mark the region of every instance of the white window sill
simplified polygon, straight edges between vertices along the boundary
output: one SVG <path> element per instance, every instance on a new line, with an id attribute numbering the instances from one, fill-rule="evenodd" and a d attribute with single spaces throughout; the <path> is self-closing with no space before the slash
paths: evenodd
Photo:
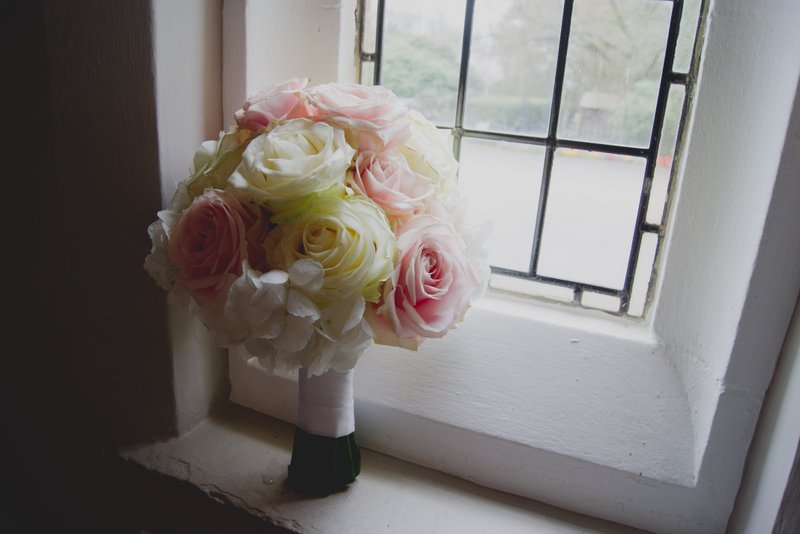
<path id="1" fill-rule="evenodd" d="M 310 498 L 288 489 L 284 483 L 291 453 L 294 426 L 230 404 L 219 414 L 205 420 L 192 430 L 175 439 L 120 451 L 123 458 L 134 461 L 149 470 L 190 483 L 216 499 L 242 509 L 279 527 L 298 532 L 345 532 L 354 534 L 381 532 L 525 533 L 534 532 L 585 533 L 589 532 L 628 533 L 640 531 L 616 524 L 561 510 L 544 504 L 492 490 L 362 448 L 362 472 L 356 482 L 346 490 L 323 498 Z"/>
<path id="2" fill-rule="evenodd" d="M 456 473 L 494 488 L 513 491 L 535 500 L 539 495 L 523 488 L 552 484 L 544 482 L 542 469 L 529 462 L 506 464 L 493 457 L 497 451 L 539 450 L 559 457 L 559 470 L 548 474 L 557 479 L 567 468 L 580 473 L 587 462 L 658 482 L 693 487 L 695 482 L 690 413 L 682 383 L 649 326 L 598 312 L 542 303 L 534 304 L 527 299 L 491 292 L 472 309 L 466 326 L 439 340 L 431 340 L 414 353 L 391 347 L 373 345 L 366 351 L 355 371 L 356 410 L 361 438 L 373 449 L 445 472 Z M 229 360 L 233 402 L 292 423 L 296 410 L 296 373 L 270 373 L 232 354 Z M 472 433 L 485 437 L 477 444 L 465 439 L 453 439 L 452 432 Z M 482 468 L 490 464 L 510 470 L 500 481 L 495 471 Z M 405 429 L 404 434 L 425 436 L 425 440 L 410 440 L 390 429 Z M 538 382 L 530 377 L 548 377 Z"/>

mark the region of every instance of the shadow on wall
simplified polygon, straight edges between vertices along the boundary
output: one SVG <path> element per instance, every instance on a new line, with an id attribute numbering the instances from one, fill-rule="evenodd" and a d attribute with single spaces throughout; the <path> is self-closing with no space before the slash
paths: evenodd
<path id="1" fill-rule="evenodd" d="M 91 483 L 91 465 L 101 452 L 144 436 L 167 435 L 173 432 L 171 367 L 164 295 L 141 268 L 150 244 L 145 229 L 161 204 L 154 99 L 150 2 L 107 3 L 101 0 L 73 3 L 44 0 L 40 2 L 12 2 L 5 6 L 0 35 L 6 68 L 11 68 L 4 101 L 7 130 L 12 140 L 4 159 L 4 175 L 12 190 L 5 192 L 5 288 L 11 299 L 4 306 L 12 319 L 3 326 L 12 342 L 3 361 L 10 416 L 8 430 L 12 445 L 12 477 L 20 503 L 11 504 L 20 516 L 33 506 L 32 519 L 50 514 L 63 493 Z"/>

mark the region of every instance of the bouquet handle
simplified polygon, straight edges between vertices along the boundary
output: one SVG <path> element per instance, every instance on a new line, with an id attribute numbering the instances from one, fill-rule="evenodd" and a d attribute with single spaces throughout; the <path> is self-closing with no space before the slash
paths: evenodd
<path id="1" fill-rule="evenodd" d="M 309 376 L 307 368 L 301 368 L 299 373 L 297 418 L 291 462 L 289 466 L 288 486 L 299 492 L 318 495 L 327 495 L 352 483 L 360 472 L 360 452 L 355 440 L 353 388 L 353 371 L 339 372 L 332 370 L 318 376 Z"/>

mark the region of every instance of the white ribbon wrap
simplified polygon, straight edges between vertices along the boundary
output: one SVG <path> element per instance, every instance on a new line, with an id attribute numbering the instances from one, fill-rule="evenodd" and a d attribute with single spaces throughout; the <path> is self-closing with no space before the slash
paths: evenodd
<path id="1" fill-rule="evenodd" d="M 299 373 L 299 391 L 297 413 L 297 426 L 311 434 L 328 437 L 337 438 L 351 434 L 355 431 L 353 389 L 353 369 L 343 373 L 331 370 L 321 375 L 308 377 L 307 368 L 300 368 Z"/>

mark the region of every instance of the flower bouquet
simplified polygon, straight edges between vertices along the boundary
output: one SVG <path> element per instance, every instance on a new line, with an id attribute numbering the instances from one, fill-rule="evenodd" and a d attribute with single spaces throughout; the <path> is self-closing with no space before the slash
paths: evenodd
<path id="1" fill-rule="evenodd" d="M 295 439 L 288 484 L 301 491 L 324 494 L 351 483 L 361 468 L 354 436 L 352 368 L 371 341 L 415 350 L 425 338 L 440 338 L 460 323 L 471 302 L 483 291 L 489 272 L 481 242 L 482 231 L 467 225 L 455 186 L 457 164 L 446 142 L 433 125 L 417 112 L 407 110 L 392 92 L 382 87 L 334 83 L 307 88 L 307 80 L 293 79 L 251 96 L 235 114 L 236 125 L 221 133 L 219 139 L 204 142 L 196 152 L 190 178 L 179 184 L 170 208 L 160 211 L 148 230 L 153 244 L 144 266 L 159 285 L 170 292 L 170 299 L 200 316 L 221 347 L 238 349 L 268 369 L 299 369 L 299 397 Z"/>

